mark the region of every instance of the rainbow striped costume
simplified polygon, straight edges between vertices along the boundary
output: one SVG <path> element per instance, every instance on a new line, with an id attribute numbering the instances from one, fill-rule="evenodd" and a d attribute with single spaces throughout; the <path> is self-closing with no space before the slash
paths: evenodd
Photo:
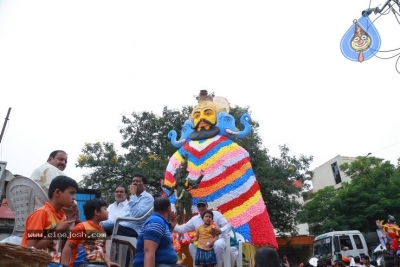
<path id="1" fill-rule="evenodd" d="M 207 198 L 209 208 L 220 211 L 233 227 L 249 242 L 255 245 L 268 245 L 276 248 L 278 247 L 274 231 L 255 176 L 251 165 L 248 152 L 230 139 L 224 136 L 218 135 L 215 137 L 203 140 L 193 141 L 186 142 L 179 150 L 174 153 L 170 160 L 165 173 L 165 179 L 164 183 L 168 186 L 173 186 L 175 179 L 173 175 L 175 171 L 180 165 L 182 160 L 182 156 L 185 156 L 188 160 L 189 179 L 197 179 L 200 175 L 202 169 L 204 172 L 204 177 L 200 183 L 199 187 L 190 191 L 193 197 L 192 211 L 197 211 L 196 203 L 198 198 Z"/>

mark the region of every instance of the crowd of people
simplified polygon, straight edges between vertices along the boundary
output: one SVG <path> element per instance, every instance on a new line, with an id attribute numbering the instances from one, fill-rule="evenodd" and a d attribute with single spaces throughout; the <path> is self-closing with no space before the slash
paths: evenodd
<path id="1" fill-rule="evenodd" d="M 186 223 L 178 224 L 178 217 L 171 204 L 169 198 L 161 195 L 153 196 L 145 190 L 148 182 L 145 176 L 141 174 L 134 174 L 130 186 L 118 185 L 115 189 L 115 201 L 109 205 L 102 199 L 96 199 L 88 200 L 83 206 L 83 211 L 86 219 L 83 223 L 79 219 L 75 196 L 79 186 L 74 179 L 70 178 L 64 173 L 67 163 L 67 152 L 60 150 L 56 150 L 51 153 L 46 163 L 34 171 L 31 177 L 47 192 L 50 202 L 42 203 L 35 198 L 35 211 L 26 219 L 26 230 L 22 240 L 22 246 L 34 247 L 38 249 L 45 249 L 52 257 L 49 267 L 68 267 L 120 266 L 107 256 L 105 243 L 107 235 L 111 236 L 117 217 L 141 217 L 153 209 L 152 214 L 140 221 L 128 222 L 121 222 L 118 228 L 118 234 L 137 238 L 137 248 L 133 259 L 127 259 L 127 263 L 132 260 L 135 267 L 170 267 L 185 263 L 178 260 L 177 254 L 172 244 L 172 232 L 182 234 L 187 232 L 196 231 L 196 236 L 190 241 L 189 252 L 198 267 L 223 267 L 223 255 L 226 245 L 225 238 L 233 228 L 220 212 L 209 209 L 207 200 L 203 198 L 198 199 L 196 205 L 198 213 L 189 219 Z M 277 251 L 271 247 L 264 247 L 255 252 L 255 267 L 344 267 L 350 263 L 330 259 L 318 260 L 317 266 L 311 266 L 310 263 L 291 265 L 285 255 L 280 261 Z M 377 263 L 373 261 L 367 256 L 355 256 L 353 266 L 378 267 Z M 385 265 L 380 267 L 400 267 L 400 259 L 394 258 L 386 260 Z"/>
<path id="2" fill-rule="evenodd" d="M 107 235 L 111 236 L 117 217 L 141 217 L 153 208 L 151 216 L 135 222 L 121 222 L 118 228 L 118 235 L 132 236 L 138 239 L 137 247 L 134 259 L 126 259 L 134 261 L 135 266 L 144 266 L 144 262 L 150 260 L 153 264 L 148 266 L 167 267 L 176 265 L 178 261 L 176 253 L 172 245 L 172 232 L 183 233 L 190 231 L 197 231 L 196 237 L 190 245 L 190 254 L 199 266 L 210 267 L 215 265 L 222 266 L 223 253 L 225 246 L 225 237 L 232 228 L 220 212 L 208 210 L 208 202 L 204 199 L 198 200 L 197 206 L 199 213 L 191 218 L 187 223 L 177 225 L 178 217 L 174 211 L 168 198 L 160 196 L 154 197 L 145 190 L 148 182 L 145 176 L 140 174 L 133 175 L 132 182 L 128 187 L 130 195 L 129 199 L 125 185 L 120 185 L 115 188 L 115 202 L 108 205 L 103 199 L 96 199 L 88 200 L 83 206 L 83 211 L 87 221 L 80 222 L 75 197 L 78 187 L 77 182 L 63 173 L 67 165 L 68 154 L 62 150 L 55 150 L 49 156 L 47 162 L 34 171 L 31 178 L 37 182 L 48 195 L 50 201 L 44 203 L 35 198 L 35 211 L 29 215 L 26 221 L 26 229 L 21 245 L 46 250 L 51 256 L 49 267 L 74 266 L 84 267 L 99 266 L 120 266 L 107 257 L 105 242 Z"/>

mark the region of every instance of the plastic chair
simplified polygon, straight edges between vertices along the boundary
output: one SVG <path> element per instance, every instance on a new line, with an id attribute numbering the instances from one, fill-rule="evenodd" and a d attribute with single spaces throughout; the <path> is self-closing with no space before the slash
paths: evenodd
<path id="1" fill-rule="evenodd" d="M 118 258 L 117 263 L 121 266 L 125 266 L 128 249 L 130 253 L 130 258 L 129 267 L 133 267 L 133 257 L 136 249 L 137 241 L 136 237 L 131 237 L 127 236 L 117 235 L 119 223 L 125 221 L 140 221 L 145 219 L 151 215 L 153 211 L 152 207 L 146 214 L 141 217 L 137 218 L 127 217 L 118 217 L 115 222 L 113 230 L 109 244 L 107 244 L 107 253 L 109 253 L 109 257 L 111 260 L 115 259 L 115 250 L 110 249 L 114 243 L 118 245 Z"/>
<path id="2" fill-rule="evenodd" d="M 243 243 L 245 243 L 245 239 L 244 238 L 241 234 L 237 233 L 236 234 L 236 238 L 238 242 L 238 247 L 231 247 L 229 246 L 231 237 L 232 238 L 234 238 L 234 234 L 231 230 L 229 234 L 229 235 L 226 236 L 226 243 L 227 245 L 224 252 L 223 263 L 224 261 L 224 267 L 234 267 L 236 263 L 236 267 L 242 267 L 243 265 Z M 231 253 L 235 250 L 237 250 L 238 254 L 235 258 Z"/>
<path id="3" fill-rule="evenodd" d="M 12 235 L 14 235 L 22 237 L 25 230 L 25 223 L 27 218 L 34 210 L 36 200 L 42 201 L 44 203 L 49 201 L 47 194 L 43 190 L 36 182 L 27 177 L 19 176 L 11 179 L 7 186 L 6 191 L 6 198 L 7 198 L 9 207 L 15 212 L 15 222 L 13 231 Z"/>

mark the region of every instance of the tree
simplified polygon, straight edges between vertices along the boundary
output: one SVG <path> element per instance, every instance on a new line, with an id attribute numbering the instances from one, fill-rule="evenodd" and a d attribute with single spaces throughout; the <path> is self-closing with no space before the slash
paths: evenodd
<path id="1" fill-rule="evenodd" d="M 355 229 L 365 232 L 374 231 L 376 228 L 375 220 L 386 220 L 389 214 L 395 216 L 395 218 L 400 216 L 398 209 L 400 202 L 400 170 L 399 166 L 396 167 L 388 161 L 373 157 L 359 157 L 351 163 L 345 163 L 339 166 L 344 173 L 351 178 L 351 183 L 343 183 L 343 189 L 334 191 L 333 187 L 324 189 L 312 194 L 310 202 L 306 203 L 305 207 L 307 220 L 310 226 L 310 233 L 315 234 L 336 230 L 350 230 Z"/>
<path id="2" fill-rule="evenodd" d="M 85 144 L 76 166 L 83 168 L 91 168 L 91 173 L 84 176 L 80 186 L 98 188 L 107 196 L 109 201 L 113 201 L 113 191 L 118 184 L 130 184 L 133 173 L 144 173 L 149 180 L 149 191 L 153 193 L 160 190 L 160 179 L 164 177 L 164 173 L 170 157 L 177 149 L 173 147 L 167 137 L 169 131 L 173 129 L 180 133 L 181 127 L 192 111 L 192 107 L 186 106 L 179 111 L 164 107 L 161 117 L 151 112 L 134 112 L 129 116 L 122 116 L 123 125 L 120 130 L 123 139 L 121 146 L 128 151 L 123 156 L 118 154 L 113 144 L 103 143 Z M 237 143 L 246 149 L 249 153 L 254 172 L 259 182 L 263 198 L 266 203 L 274 227 L 280 234 L 287 233 L 297 234 L 296 227 L 303 208 L 295 199 L 301 195 L 301 189 L 293 184 L 293 180 L 304 181 L 304 174 L 313 158 L 302 156 L 298 158 L 289 155 L 289 149 L 285 146 L 281 147 L 281 158 L 274 158 L 269 156 L 266 149 L 262 145 L 262 140 L 258 133 L 259 123 L 253 119 L 251 135 L 243 139 L 237 139 Z M 243 107 L 234 106 L 230 111 L 236 121 L 236 127 L 241 130 L 243 126 L 240 122 L 240 116 L 245 113 L 250 113 L 248 107 Z"/>

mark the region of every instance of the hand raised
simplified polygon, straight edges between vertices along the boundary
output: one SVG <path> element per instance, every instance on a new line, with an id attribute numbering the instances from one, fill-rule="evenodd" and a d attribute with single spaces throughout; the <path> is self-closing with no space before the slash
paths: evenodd
<path id="1" fill-rule="evenodd" d="M 169 220 L 171 224 L 176 225 L 178 217 L 180 217 L 175 213 L 177 212 L 171 211 L 170 215 Z"/>
<path id="2" fill-rule="evenodd" d="M 221 234 L 222 233 L 220 229 L 218 228 L 213 228 L 212 230 L 212 234 L 213 236 L 217 236 Z"/>
<path id="3" fill-rule="evenodd" d="M 136 195 L 137 190 L 137 186 L 132 184 L 128 186 L 130 187 L 129 188 L 131 195 Z"/>
<path id="4" fill-rule="evenodd" d="M 58 227 L 57 225 L 56 230 L 63 231 L 68 230 L 70 227 L 75 221 L 75 219 L 71 220 L 63 219 L 63 220 L 59 222 Z"/>

